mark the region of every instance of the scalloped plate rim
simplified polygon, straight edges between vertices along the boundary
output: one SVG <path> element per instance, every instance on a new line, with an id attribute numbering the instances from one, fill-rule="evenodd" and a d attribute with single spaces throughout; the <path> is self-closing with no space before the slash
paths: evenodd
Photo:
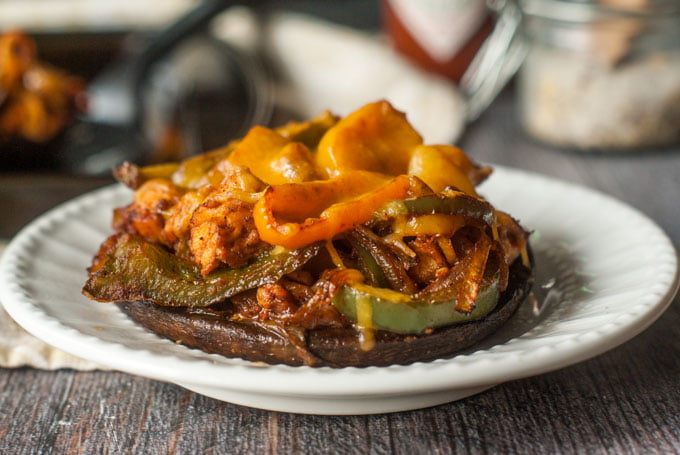
<path id="1" fill-rule="evenodd" d="M 632 213 L 658 233 L 657 242 L 665 242 L 674 259 L 666 265 L 671 278 L 662 283 L 663 291 L 649 301 L 638 316 L 631 313 L 618 315 L 618 326 L 601 328 L 577 341 L 578 335 L 524 355 L 521 366 L 517 361 L 521 354 L 496 353 L 494 347 L 453 358 L 402 366 L 333 369 L 321 368 L 258 365 L 236 360 L 233 365 L 211 363 L 210 358 L 222 360 L 219 356 L 197 353 L 202 357 L 189 360 L 176 357 L 171 352 L 161 354 L 135 349 L 82 333 L 41 311 L 29 295 L 24 295 L 12 281 L 21 276 L 21 270 L 13 270 L 12 266 L 36 241 L 35 236 L 54 226 L 64 222 L 64 217 L 71 213 L 82 213 L 83 207 L 118 196 L 121 191 L 130 192 L 119 185 L 109 186 L 84 195 L 51 210 L 27 226 L 8 246 L 0 263 L 0 298 L 9 314 L 34 335 L 67 352 L 119 370 L 169 382 L 228 389 L 237 391 L 311 397 L 393 395 L 462 388 L 493 384 L 549 372 L 596 356 L 629 340 L 653 323 L 666 310 L 678 288 L 677 256 L 670 240 L 656 224 L 637 210 L 607 195 L 580 185 L 530 172 L 498 166 L 493 166 L 504 178 L 533 180 L 543 185 L 560 186 L 594 198 L 599 203 Z M 197 367 L 201 374 L 187 376 L 182 367 Z M 102 362 L 102 353 L 119 354 Z M 516 338 L 509 341 L 516 344 L 523 341 Z M 413 379 L 420 379 L 414 386 Z"/>

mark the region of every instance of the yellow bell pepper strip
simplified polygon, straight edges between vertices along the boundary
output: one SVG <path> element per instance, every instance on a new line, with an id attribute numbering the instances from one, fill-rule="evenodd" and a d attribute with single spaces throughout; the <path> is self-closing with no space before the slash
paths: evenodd
<path id="1" fill-rule="evenodd" d="M 452 186 L 472 196 L 477 196 L 474 186 L 484 180 L 491 172 L 490 167 L 478 167 L 457 147 L 449 145 L 423 145 L 421 137 L 408 122 L 404 114 L 396 110 L 385 100 L 367 105 L 344 118 L 326 132 L 320 142 L 315 156 L 318 167 L 328 176 L 332 177 L 348 171 L 361 169 L 393 175 L 407 174 L 417 176 L 436 192 L 440 192 L 446 188 Z"/>
<path id="2" fill-rule="evenodd" d="M 346 231 L 373 218 L 376 210 L 390 201 L 408 197 L 411 186 L 411 179 L 405 175 L 391 178 L 384 175 L 365 171 L 353 171 L 332 179 L 302 183 L 270 186 L 254 207 L 254 217 L 255 225 L 262 240 L 271 244 L 293 249 L 321 240 L 329 240 L 339 233 Z"/>
<path id="3" fill-rule="evenodd" d="M 338 118 L 329 111 L 324 111 L 322 114 L 311 120 L 304 122 L 292 122 L 280 127 L 276 128 L 275 131 L 285 138 L 292 142 L 300 142 L 307 146 L 311 151 L 315 151 L 319 142 L 328 129 L 332 127 L 338 122 Z"/>
<path id="4" fill-rule="evenodd" d="M 412 150 L 408 167 L 408 174 L 417 176 L 422 180 L 433 190 L 438 193 L 448 187 L 452 186 L 469 195 L 477 196 L 470 174 L 475 168 L 472 162 L 461 152 L 458 156 L 455 151 L 460 149 L 452 146 L 433 146 L 419 145 Z"/>
<path id="5" fill-rule="evenodd" d="M 200 155 L 189 158 L 181 162 L 176 170 L 171 177 L 172 182 L 178 186 L 190 189 L 196 189 L 206 183 L 206 174 L 219 162 L 230 154 L 236 145 L 237 141 L 233 141 L 225 146 Z"/>
<path id="6" fill-rule="evenodd" d="M 437 214 L 414 215 L 399 215 L 395 217 L 392 223 L 392 228 L 394 235 L 401 238 L 405 237 L 421 235 L 436 235 L 449 237 L 465 224 L 465 217 L 462 215 L 455 215 L 436 213 Z"/>
<path id="7" fill-rule="evenodd" d="M 166 179 L 170 179 L 172 175 L 179 167 L 179 163 L 167 163 L 140 167 L 130 162 L 126 161 L 113 169 L 113 175 L 115 179 L 129 188 L 135 190 L 148 180 L 160 178 Z"/>
<path id="8" fill-rule="evenodd" d="M 438 234 L 444 234 L 450 229 L 456 230 L 461 221 L 461 216 L 480 220 L 490 226 L 494 226 L 496 221 L 496 212 L 493 206 L 485 200 L 470 196 L 464 193 L 455 191 L 450 191 L 443 195 L 427 195 L 392 201 L 386 204 L 377 211 L 374 218 L 378 220 L 393 219 L 393 228 L 399 235 Z M 450 219 L 439 217 L 439 215 L 454 215 Z M 424 232 L 411 232 L 415 228 L 422 228 Z M 424 215 L 434 215 L 431 217 L 420 217 Z"/>
<path id="9" fill-rule="evenodd" d="M 312 180 L 317 178 L 314 161 L 310 151 L 305 145 L 299 142 L 291 142 L 276 131 L 260 126 L 254 126 L 234 149 L 229 158 L 232 163 L 249 168 L 252 173 L 261 180 L 268 184 L 273 185 L 288 183 L 297 183 Z"/>
<path id="10" fill-rule="evenodd" d="M 412 148 L 422 143 L 422 138 L 408 122 L 404 114 L 396 110 L 385 100 L 367 105 L 342 119 L 333 127 L 328 130 L 319 143 L 318 150 L 315 156 L 318 165 L 330 178 L 352 170 L 365 170 L 393 175 L 406 174 Z"/>

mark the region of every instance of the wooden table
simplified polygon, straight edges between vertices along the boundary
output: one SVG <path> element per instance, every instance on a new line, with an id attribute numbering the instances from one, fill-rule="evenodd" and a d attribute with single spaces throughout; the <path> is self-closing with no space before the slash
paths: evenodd
<path id="1" fill-rule="evenodd" d="M 586 362 L 548 374 L 507 383 L 470 398 L 429 409 L 384 415 L 340 417 L 294 415 L 246 408 L 210 399 L 173 385 L 115 372 L 40 371 L 33 369 L 0 369 L 0 453 L 258 453 L 406 453 L 680 453 L 680 312 L 677 299 L 668 310 L 649 330 L 614 350 Z M 466 151 L 478 160 L 524 168 L 594 187 L 631 204 L 658 222 L 678 245 L 680 238 L 680 150 L 616 156 L 580 155 L 552 150 L 528 141 L 519 130 L 515 119 L 513 95 L 506 92 L 463 139 Z M 96 186 L 97 182 L 58 184 L 44 178 L 21 179 L 1 177 L 0 200 L 13 201 L 17 196 L 33 206 L 24 208 L 24 217 L 78 191 Z M 3 225 L 16 218 L 16 204 L 1 202 L 0 213 Z M 31 187 L 34 199 L 24 198 Z"/>

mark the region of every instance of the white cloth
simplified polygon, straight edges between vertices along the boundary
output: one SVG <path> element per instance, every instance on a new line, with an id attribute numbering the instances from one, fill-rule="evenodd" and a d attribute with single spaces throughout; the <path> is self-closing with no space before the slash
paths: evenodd
<path id="1" fill-rule="evenodd" d="M 18 367 L 27 366 L 49 370 L 68 368 L 79 370 L 87 370 L 102 369 L 95 364 L 73 356 L 50 346 L 31 335 L 12 320 L 0 304 L 0 367 Z M 6 242 L 0 242 L 0 256 L 5 247 Z"/>

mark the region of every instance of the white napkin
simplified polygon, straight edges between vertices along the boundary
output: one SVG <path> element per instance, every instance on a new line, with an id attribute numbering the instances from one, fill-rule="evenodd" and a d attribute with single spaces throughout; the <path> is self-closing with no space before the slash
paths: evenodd
<path id="1" fill-rule="evenodd" d="M 459 136 L 464 126 L 464 104 L 455 87 L 449 82 L 416 69 L 392 51 L 383 38 L 300 15 L 281 14 L 266 25 L 264 46 L 268 52 L 274 57 L 287 78 L 277 90 L 276 101 L 295 111 L 303 118 L 313 117 L 327 108 L 340 115 L 345 115 L 366 103 L 386 98 L 397 108 L 403 110 L 428 143 L 453 143 Z M 29 334 L 17 325 L 0 306 L 0 367 L 30 366 L 43 369 L 71 368 L 81 370 L 90 370 L 100 368 L 91 362 L 76 358 L 49 346 Z M 239 8 L 227 12 L 215 26 L 216 33 L 224 39 L 244 47 L 256 35 L 261 38 L 257 23 L 247 9 Z"/>
<path id="2" fill-rule="evenodd" d="M 18 325 L 12 319 L 0 305 L 0 367 L 16 367 L 29 366 L 49 370 L 68 368 L 79 370 L 87 370 L 102 369 L 97 365 L 93 363 L 73 356 L 46 344 L 31 335 Z M 5 242 L 0 241 L 0 256 L 6 246 Z"/>

